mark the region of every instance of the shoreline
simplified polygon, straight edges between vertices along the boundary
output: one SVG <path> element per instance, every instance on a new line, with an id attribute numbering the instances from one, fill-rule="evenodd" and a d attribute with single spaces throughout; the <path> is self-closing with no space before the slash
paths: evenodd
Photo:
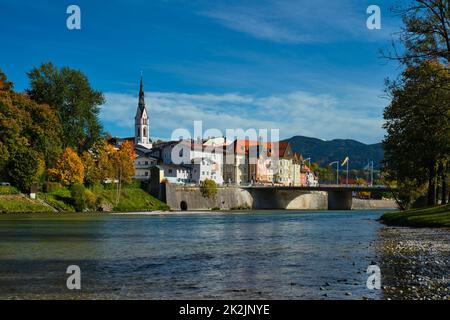
<path id="1" fill-rule="evenodd" d="M 423 228 L 440 228 L 446 230 L 450 230 L 450 205 L 445 205 L 428 208 L 413 209 L 404 211 L 391 212 L 383 214 L 379 219 L 384 225 L 396 227 Z"/>

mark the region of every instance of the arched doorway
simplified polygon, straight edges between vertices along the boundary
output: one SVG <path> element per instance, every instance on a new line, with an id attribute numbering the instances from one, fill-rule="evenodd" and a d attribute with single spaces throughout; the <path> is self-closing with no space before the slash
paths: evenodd
<path id="1" fill-rule="evenodd" d="M 182 211 L 186 211 L 188 210 L 188 206 L 186 201 L 181 201 L 180 206 L 180 207 Z"/>

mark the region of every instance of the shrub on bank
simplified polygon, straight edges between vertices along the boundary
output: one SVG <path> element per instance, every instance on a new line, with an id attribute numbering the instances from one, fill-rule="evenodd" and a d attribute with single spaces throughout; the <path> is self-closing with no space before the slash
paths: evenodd
<path id="1" fill-rule="evenodd" d="M 56 182 L 54 182 L 48 181 L 44 183 L 43 187 L 43 191 L 46 193 L 51 193 L 55 192 L 64 188 L 60 183 Z"/>
<path id="2" fill-rule="evenodd" d="M 19 193 L 18 189 L 12 186 L 0 186 L 0 195 L 12 195 L 19 194 Z"/>
<path id="3" fill-rule="evenodd" d="M 200 185 L 200 190 L 202 194 L 203 197 L 208 198 L 214 198 L 217 194 L 218 190 L 217 189 L 217 185 L 215 181 L 210 179 L 205 179 L 207 180 L 202 181 Z"/>
<path id="4" fill-rule="evenodd" d="M 86 208 L 86 191 L 84 185 L 80 184 L 73 184 L 70 191 L 71 195 L 75 209 L 80 212 L 84 211 Z"/>

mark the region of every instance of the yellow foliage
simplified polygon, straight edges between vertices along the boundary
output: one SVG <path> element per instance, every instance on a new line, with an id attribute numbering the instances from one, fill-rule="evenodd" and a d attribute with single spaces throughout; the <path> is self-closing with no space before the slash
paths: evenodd
<path id="1" fill-rule="evenodd" d="M 49 169 L 48 173 L 50 180 L 58 182 L 66 186 L 71 185 L 75 183 L 83 183 L 84 175 L 84 166 L 82 161 L 78 155 L 72 148 L 68 147 L 56 162 L 54 168 Z"/>

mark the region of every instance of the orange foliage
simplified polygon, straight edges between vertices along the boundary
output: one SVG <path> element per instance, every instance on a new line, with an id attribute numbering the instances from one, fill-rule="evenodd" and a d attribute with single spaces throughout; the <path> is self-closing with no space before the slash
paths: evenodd
<path id="1" fill-rule="evenodd" d="M 66 186 L 71 185 L 75 183 L 83 183 L 84 175 L 84 169 L 83 162 L 77 154 L 72 148 L 68 147 L 56 162 L 54 168 L 49 169 L 48 173 L 50 180 L 56 181 Z"/>

